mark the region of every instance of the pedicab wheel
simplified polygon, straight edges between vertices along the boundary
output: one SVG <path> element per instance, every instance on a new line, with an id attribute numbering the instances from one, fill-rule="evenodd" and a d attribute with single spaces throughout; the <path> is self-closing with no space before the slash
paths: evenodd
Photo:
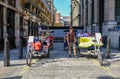
<path id="1" fill-rule="evenodd" d="M 47 57 L 48 59 L 50 56 L 50 48 L 48 48 Z"/>
<path id="2" fill-rule="evenodd" d="M 98 59 L 101 66 L 103 65 L 103 56 L 102 52 L 98 52 Z"/>
<path id="3" fill-rule="evenodd" d="M 29 66 L 31 66 L 32 56 L 31 52 L 30 54 L 29 52 L 26 56 L 26 64 Z"/>
<path id="4" fill-rule="evenodd" d="M 79 57 L 82 57 L 82 55 L 79 47 L 78 49 Z"/>

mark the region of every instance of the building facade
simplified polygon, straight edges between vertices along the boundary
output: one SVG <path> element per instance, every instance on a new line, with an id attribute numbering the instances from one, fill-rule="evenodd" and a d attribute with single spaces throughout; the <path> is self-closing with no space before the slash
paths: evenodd
<path id="1" fill-rule="evenodd" d="M 82 25 L 80 23 L 81 19 L 80 15 L 81 5 L 80 7 L 81 3 L 80 0 L 71 0 L 71 25 L 77 27 Z"/>
<path id="2" fill-rule="evenodd" d="M 71 23 L 74 27 L 74 25 L 82 26 L 84 27 L 84 31 L 87 31 L 92 33 L 93 35 L 95 32 L 99 32 L 103 35 L 101 36 L 109 37 L 111 40 L 111 46 L 114 48 L 120 48 L 120 30 L 116 30 L 116 25 L 119 29 L 120 27 L 120 0 L 79 0 L 80 2 L 80 4 L 79 5 L 76 4 L 77 2 L 77 0 L 71 0 Z M 77 15 L 81 16 L 79 18 L 75 18 L 76 15 L 77 17 Z M 79 6 L 79 8 L 78 10 L 78 6 Z M 76 19 L 77 21 L 74 20 Z"/>
<path id="3" fill-rule="evenodd" d="M 51 20 L 52 22 L 51 26 L 54 26 L 55 20 L 55 15 L 57 11 L 57 10 L 54 5 L 54 0 L 46 0 L 50 8 L 52 14 L 51 18 L 52 16 Z"/>
<path id="4" fill-rule="evenodd" d="M 111 46 L 114 48 L 119 48 L 120 46 L 120 41 L 118 40 L 120 40 L 119 36 L 120 38 L 120 34 L 119 30 L 114 29 L 116 28 L 116 25 L 117 27 L 120 23 L 120 0 L 86 0 L 88 1 L 84 0 L 82 1 L 86 1 L 85 4 L 86 2 L 85 7 L 86 5 L 86 11 L 82 11 L 85 13 L 83 13 L 83 17 L 86 16 L 86 24 L 85 26 L 83 21 L 83 23 L 84 27 L 87 27 L 85 28 L 84 29 L 92 33 L 93 35 L 95 32 L 99 32 L 103 34 L 101 35 L 107 37 L 111 39 Z M 83 20 L 84 22 L 84 19 Z"/>
<path id="5" fill-rule="evenodd" d="M 22 11 L 23 21 L 22 20 L 23 24 L 22 27 L 21 27 L 23 31 L 23 36 L 34 35 L 38 34 L 38 28 L 35 27 L 40 26 L 47 26 L 51 25 L 52 21 L 51 23 L 51 12 L 49 7 L 46 1 L 44 0 L 21 0 L 21 7 Z"/>
<path id="6" fill-rule="evenodd" d="M 53 16 L 52 11 L 49 6 L 46 0 L 0 0 L 0 40 L 2 44 L 1 45 L 0 43 L 1 47 L 5 47 L 2 45 L 4 45 L 2 41 L 4 40 L 4 34 L 8 33 L 8 38 L 11 43 L 12 46 L 14 46 L 18 47 L 20 39 L 20 37 L 25 37 L 25 38 L 29 36 L 27 35 L 34 35 L 38 34 L 38 28 L 35 27 L 40 26 L 51 26 L 53 22 Z"/>
<path id="7" fill-rule="evenodd" d="M 70 26 L 70 16 L 61 16 L 61 20 L 60 18 L 62 25 L 62 26 L 66 27 Z"/>
<path id="8" fill-rule="evenodd" d="M 61 19 L 61 14 L 60 13 L 56 13 L 55 16 L 55 20 L 54 27 L 61 27 L 62 26 Z"/>
<path id="9" fill-rule="evenodd" d="M 18 41 L 16 41 L 20 39 L 20 17 L 22 10 L 21 12 L 20 5 L 20 1 L 18 0 L 0 0 L 0 35 L 1 45 L 0 43 L 1 47 L 5 47 L 3 46 L 4 42 L 3 44 L 4 36 L 6 34 L 8 34 L 8 39 L 11 43 L 10 47 L 11 46 L 12 47 L 16 45 L 17 47 L 18 45 Z"/>
<path id="10" fill-rule="evenodd" d="M 56 13 L 55 18 L 55 22 L 54 27 L 65 27 L 70 26 L 70 16 L 63 16 L 59 13 Z"/>

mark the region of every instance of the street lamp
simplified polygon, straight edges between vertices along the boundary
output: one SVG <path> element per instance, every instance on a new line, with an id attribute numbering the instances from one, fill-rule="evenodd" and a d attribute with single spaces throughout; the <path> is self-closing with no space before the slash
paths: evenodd
<path id="1" fill-rule="evenodd" d="M 19 59 L 23 58 L 23 42 L 24 30 L 22 29 L 20 29 L 20 34 L 19 47 Z"/>

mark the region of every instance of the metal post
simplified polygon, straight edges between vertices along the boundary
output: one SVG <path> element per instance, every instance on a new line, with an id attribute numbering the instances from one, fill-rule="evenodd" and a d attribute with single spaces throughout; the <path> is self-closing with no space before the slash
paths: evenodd
<path id="1" fill-rule="evenodd" d="M 109 38 L 107 38 L 107 47 L 106 58 L 109 58 L 110 60 L 111 56 L 111 39 Z"/>
<path id="2" fill-rule="evenodd" d="M 5 34 L 4 47 L 4 67 L 6 67 L 10 65 L 10 60 L 9 47 L 9 45 L 10 47 L 9 42 L 7 38 L 8 36 L 9 35 Z"/>
<path id="3" fill-rule="evenodd" d="M 120 35 L 119 37 L 119 52 L 120 50 Z"/>
<path id="4" fill-rule="evenodd" d="M 4 30 L 3 28 L 4 32 L 4 67 L 6 67 L 10 65 L 10 61 L 9 48 L 9 44 L 7 30 L 7 7 L 3 7 L 3 22 Z M 7 3 L 7 0 L 3 1 L 6 3 Z"/>
<path id="5" fill-rule="evenodd" d="M 22 46 L 23 42 L 22 41 L 24 40 L 20 39 L 19 44 L 19 59 L 23 58 L 23 46 L 22 48 L 23 44 Z"/>

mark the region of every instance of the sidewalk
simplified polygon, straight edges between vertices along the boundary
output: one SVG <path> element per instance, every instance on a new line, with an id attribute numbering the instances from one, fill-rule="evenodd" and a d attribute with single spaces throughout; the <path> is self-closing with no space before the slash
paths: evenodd
<path id="1" fill-rule="evenodd" d="M 23 52 L 23 59 L 19 59 L 19 54 L 17 53 L 19 53 L 18 49 L 14 49 L 10 50 L 10 66 L 8 67 L 4 67 L 4 60 L 3 51 L 0 51 L 0 71 L 2 71 L 0 74 L 0 79 L 3 78 L 7 78 L 15 76 L 23 69 L 26 64 L 25 57 L 26 59 L 26 51 L 24 47 Z"/>

